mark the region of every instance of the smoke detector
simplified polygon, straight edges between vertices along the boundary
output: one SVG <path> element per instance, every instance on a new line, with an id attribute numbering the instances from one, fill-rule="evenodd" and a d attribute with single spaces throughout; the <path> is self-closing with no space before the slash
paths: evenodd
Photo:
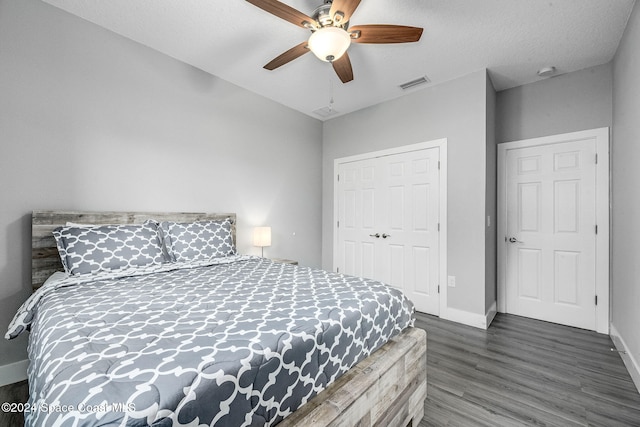
<path id="1" fill-rule="evenodd" d="M 547 66 L 549 67 L 544 67 L 537 71 L 537 75 L 541 77 L 547 77 L 551 76 L 555 74 L 557 70 L 555 66 Z"/>

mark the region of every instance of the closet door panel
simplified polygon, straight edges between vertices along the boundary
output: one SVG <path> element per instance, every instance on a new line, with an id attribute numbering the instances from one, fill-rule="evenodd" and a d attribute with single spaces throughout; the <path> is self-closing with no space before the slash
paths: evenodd
<path id="1" fill-rule="evenodd" d="M 339 168 L 338 203 L 338 250 L 343 251 L 338 254 L 340 272 L 370 278 L 384 282 L 403 290 L 416 306 L 418 311 L 439 315 L 439 228 L 439 148 L 435 147 L 378 157 L 341 164 Z"/>

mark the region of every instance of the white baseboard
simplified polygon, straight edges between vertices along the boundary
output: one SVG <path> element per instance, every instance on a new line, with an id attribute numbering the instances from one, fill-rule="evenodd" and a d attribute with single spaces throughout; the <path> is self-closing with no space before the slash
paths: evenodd
<path id="1" fill-rule="evenodd" d="M 640 366 L 638 362 L 634 357 L 632 352 L 630 351 L 625 342 L 613 324 L 610 324 L 610 336 L 617 350 L 621 352 L 620 355 L 626 367 L 629 372 L 634 383 L 640 393 Z"/>
<path id="2" fill-rule="evenodd" d="M 462 310 L 455 309 L 451 308 L 447 308 L 445 312 L 440 314 L 440 318 L 451 321 L 482 329 L 486 329 L 486 320 L 484 315 L 469 312 Z"/>
<path id="3" fill-rule="evenodd" d="M 0 387 L 22 381 L 27 379 L 27 369 L 29 362 L 27 359 L 20 361 L 5 365 L 0 366 Z"/>
<path id="4" fill-rule="evenodd" d="M 485 316 L 485 329 L 489 329 L 488 328 L 494 319 L 497 313 L 497 303 L 495 300 L 487 312 Z"/>
<path id="5" fill-rule="evenodd" d="M 497 312 L 497 305 L 495 301 L 484 315 L 451 308 L 447 308 L 445 312 L 440 314 L 440 318 L 452 321 L 474 327 L 486 330 L 493 320 Z"/>

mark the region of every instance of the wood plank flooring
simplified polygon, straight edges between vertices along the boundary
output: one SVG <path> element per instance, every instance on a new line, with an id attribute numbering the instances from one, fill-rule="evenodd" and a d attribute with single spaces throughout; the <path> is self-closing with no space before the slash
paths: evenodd
<path id="1" fill-rule="evenodd" d="M 511 315 L 498 314 L 487 331 L 462 325 L 419 313 L 415 325 L 427 330 L 427 378 L 428 388 L 424 418 L 419 427 L 435 426 L 640 426 L 640 396 L 619 355 L 611 350 L 614 346 L 607 335 Z"/>
<path id="2" fill-rule="evenodd" d="M 415 325 L 427 330 L 428 397 L 425 403 L 425 416 L 419 427 L 438 426 L 488 427 L 505 426 L 640 426 L 640 396 L 618 354 L 610 350 L 614 346 L 607 335 L 499 313 L 487 331 L 462 325 L 419 313 Z M 26 381 L 0 388 L 0 402 L 26 402 L 28 392 Z M 0 426 L 7 427 L 22 426 L 24 422 L 21 414 L 8 414 L 0 412 Z"/>
<path id="3" fill-rule="evenodd" d="M 0 387 L 0 403 L 26 403 L 28 396 L 28 384 L 26 380 L 21 382 Z M 0 426 L 5 427 L 16 427 L 24 425 L 24 417 L 22 413 L 11 412 L 7 412 L 0 410 Z"/>

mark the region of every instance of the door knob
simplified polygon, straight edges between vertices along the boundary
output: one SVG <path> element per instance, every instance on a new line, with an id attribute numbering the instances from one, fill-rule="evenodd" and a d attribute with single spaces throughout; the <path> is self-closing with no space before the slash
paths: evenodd
<path id="1" fill-rule="evenodd" d="M 512 237 L 511 237 L 507 240 L 511 243 L 525 243 L 516 239 L 518 238 Z"/>
<path id="2" fill-rule="evenodd" d="M 382 234 L 382 238 L 387 239 L 385 238 L 391 237 L 391 235 L 384 233 Z"/>
<path id="3" fill-rule="evenodd" d="M 371 234 L 368 236 L 378 238 L 380 237 L 380 234 L 378 233 L 374 233 L 376 234 Z"/>

